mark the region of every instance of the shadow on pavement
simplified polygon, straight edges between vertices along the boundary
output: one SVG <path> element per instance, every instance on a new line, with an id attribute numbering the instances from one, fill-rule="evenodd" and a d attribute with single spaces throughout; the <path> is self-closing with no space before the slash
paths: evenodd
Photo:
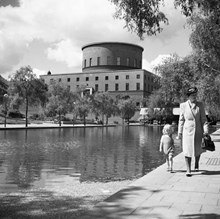
<path id="1" fill-rule="evenodd" d="M 143 187 L 134 186 L 130 186 L 129 188 L 123 189 L 106 199 L 105 202 L 100 203 L 96 206 L 90 211 L 80 217 L 77 218 L 80 219 L 109 219 L 124 218 L 130 214 L 132 213 L 132 216 L 137 217 L 137 219 L 141 216 L 144 216 L 138 212 L 133 210 L 140 206 L 138 204 L 139 200 L 138 199 L 141 196 L 137 195 L 137 199 L 136 201 L 135 197 L 133 201 L 129 206 L 129 203 L 126 204 L 126 201 L 128 201 L 128 196 L 135 196 L 137 191 L 137 193 L 141 192 L 142 195 L 147 193 L 151 195 L 161 192 L 163 190 L 150 190 Z M 146 211 L 151 211 L 155 206 L 153 207 L 144 207 L 143 209 Z M 153 217 L 151 218 L 156 218 L 160 219 L 157 214 L 151 213 L 153 214 L 148 214 Z M 155 207 L 165 207 L 159 205 Z M 137 206 L 135 208 L 135 204 L 136 202 Z"/>
<path id="2" fill-rule="evenodd" d="M 215 219 L 219 218 L 220 215 L 218 214 L 212 214 L 214 213 L 207 214 L 203 213 L 205 214 L 188 214 L 182 215 L 178 218 L 183 219 L 193 219 L 191 218 L 196 219 Z"/>
<path id="3" fill-rule="evenodd" d="M 220 175 L 220 171 L 211 171 L 203 170 L 201 174 L 204 175 Z"/>
<path id="4" fill-rule="evenodd" d="M 123 189 L 116 193 L 111 196 L 104 201 L 108 202 L 112 202 L 117 200 L 118 201 L 119 199 L 123 199 L 125 196 L 129 195 L 133 192 L 135 191 L 139 191 L 143 190 L 143 192 L 146 191 L 146 188 L 134 186 L 130 186 L 130 187 Z M 159 190 L 150 190 L 150 192 L 155 193 L 157 193 L 161 191 Z"/>

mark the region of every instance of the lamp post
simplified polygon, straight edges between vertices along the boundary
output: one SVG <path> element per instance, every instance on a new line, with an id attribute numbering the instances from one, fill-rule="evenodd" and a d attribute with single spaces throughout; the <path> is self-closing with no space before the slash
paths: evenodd
<path id="1" fill-rule="evenodd" d="M 5 116 L 4 123 L 4 127 L 6 127 L 6 122 L 8 107 L 7 105 L 9 97 L 8 94 L 4 94 L 3 98 L 4 106 L 4 112 Z"/>

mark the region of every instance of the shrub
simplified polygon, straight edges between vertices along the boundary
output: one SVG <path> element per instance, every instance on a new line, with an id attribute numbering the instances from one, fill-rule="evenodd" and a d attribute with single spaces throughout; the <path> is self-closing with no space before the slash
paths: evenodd
<path id="1" fill-rule="evenodd" d="M 10 111 L 8 115 L 9 117 L 14 118 L 25 118 L 25 115 L 21 113 L 18 111 Z"/>

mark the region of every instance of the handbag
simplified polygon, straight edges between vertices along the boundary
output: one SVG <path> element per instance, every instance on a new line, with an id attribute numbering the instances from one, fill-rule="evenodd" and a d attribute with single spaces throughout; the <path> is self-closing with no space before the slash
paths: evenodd
<path id="1" fill-rule="evenodd" d="M 215 147 L 214 143 L 211 139 L 210 135 L 207 134 L 203 137 L 202 142 L 202 146 L 201 144 L 202 149 L 211 151 L 215 151 Z"/>

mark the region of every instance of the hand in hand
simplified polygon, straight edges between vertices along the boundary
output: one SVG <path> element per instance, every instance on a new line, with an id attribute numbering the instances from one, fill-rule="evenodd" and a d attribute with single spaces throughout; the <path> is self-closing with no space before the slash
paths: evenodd
<path id="1" fill-rule="evenodd" d="M 182 134 L 180 134 L 175 138 L 178 140 L 182 139 Z"/>

